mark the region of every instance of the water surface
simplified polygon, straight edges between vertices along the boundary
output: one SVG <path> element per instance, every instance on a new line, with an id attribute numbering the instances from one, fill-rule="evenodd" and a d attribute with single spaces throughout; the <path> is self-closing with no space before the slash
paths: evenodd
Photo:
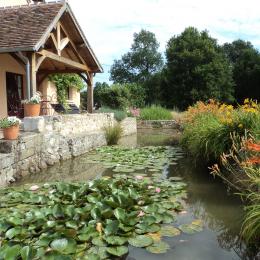
<path id="1" fill-rule="evenodd" d="M 179 224 L 190 223 L 194 218 L 203 220 L 205 227 L 203 231 L 192 235 L 183 234 L 173 238 L 162 238 L 172 247 L 167 253 L 162 255 L 155 255 L 147 252 L 143 249 L 139 249 L 131 247 L 127 260 L 154 260 L 161 259 L 170 260 L 174 259 L 181 260 L 198 260 L 253 259 L 252 252 L 241 243 L 239 239 L 239 233 L 243 216 L 243 206 L 238 196 L 233 195 L 227 191 L 226 187 L 221 181 L 210 176 L 206 168 L 195 167 L 189 158 L 183 158 L 177 165 L 173 165 L 166 167 L 164 173 L 165 177 L 176 176 L 181 176 L 188 185 L 187 188 L 188 193 L 185 210 L 178 217 L 173 226 L 178 226 Z M 61 163 L 54 166 L 39 174 L 29 175 L 15 185 L 42 183 L 54 181 L 84 181 L 90 179 L 97 178 L 103 175 L 112 175 L 111 169 L 106 169 L 100 164 L 89 164 L 88 159 L 88 154 Z M 176 143 L 170 131 L 164 133 L 159 130 L 147 133 L 143 132 L 135 136 L 124 138 L 119 144 L 133 147 L 137 145 L 144 146 L 149 144 L 154 145 L 163 145 Z"/>

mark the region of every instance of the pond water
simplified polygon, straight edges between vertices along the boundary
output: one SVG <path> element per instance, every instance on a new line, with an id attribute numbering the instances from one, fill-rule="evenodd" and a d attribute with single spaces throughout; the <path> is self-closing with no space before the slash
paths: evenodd
<path id="1" fill-rule="evenodd" d="M 201 219 L 205 227 L 203 231 L 192 235 L 182 234 L 173 238 L 163 238 L 163 241 L 167 242 L 171 248 L 166 254 L 158 255 L 149 253 L 143 249 L 139 249 L 131 247 L 127 260 L 152 260 L 161 259 L 196 260 L 255 259 L 249 249 L 240 242 L 239 237 L 239 233 L 243 216 L 243 206 L 238 196 L 231 195 L 221 181 L 214 179 L 209 174 L 205 168 L 195 167 L 189 158 L 184 158 L 179 161 L 177 165 L 170 165 L 164 169 L 163 174 L 166 177 L 178 176 L 183 178 L 183 181 L 187 183 L 187 194 L 186 207 L 182 213 L 178 215 L 177 220 L 173 225 L 177 226 L 181 224 L 188 223 L 195 219 Z M 112 170 L 104 168 L 102 164 L 90 164 L 88 159 L 89 155 L 87 154 L 77 158 L 63 162 L 48 169 L 40 174 L 31 175 L 24 178 L 14 185 L 22 186 L 28 184 L 42 183 L 61 180 L 66 181 L 79 181 L 96 178 L 105 175 L 112 176 Z M 175 144 L 170 131 L 162 132 L 158 130 L 156 131 L 143 132 L 135 136 L 124 138 L 120 143 L 125 146 L 131 147 L 138 146 Z"/>

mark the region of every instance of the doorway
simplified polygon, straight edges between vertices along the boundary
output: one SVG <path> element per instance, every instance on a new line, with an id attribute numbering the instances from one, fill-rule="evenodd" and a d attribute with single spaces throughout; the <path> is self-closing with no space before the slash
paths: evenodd
<path id="1" fill-rule="evenodd" d="M 24 113 L 23 112 L 22 103 L 20 102 L 24 99 L 23 86 L 23 75 L 7 72 L 6 75 L 6 84 L 7 102 L 7 106 L 8 116 L 16 116 L 22 118 Z"/>

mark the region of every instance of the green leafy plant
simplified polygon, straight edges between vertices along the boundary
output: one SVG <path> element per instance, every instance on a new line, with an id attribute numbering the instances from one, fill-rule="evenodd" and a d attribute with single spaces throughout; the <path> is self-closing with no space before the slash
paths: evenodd
<path id="1" fill-rule="evenodd" d="M 260 199 L 259 190 L 258 192 L 254 192 L 250 191 L 247 195 L 247 199 L 250 201 L 250 205 L 246 206 L 245 209 L 246 213 L 242 228 L 242 233 L 241 231 L 242 236 L 246 239 L 247 242 L 253 242 L 259 245 L 260 245 Z M 260 173 L 258 169 L 258 178 L 260 178 Z"/>
<path id="2" fill-rule="evenodd" d="M 123 132 L 123 130 L 120 124 L 118 123 L 114 124 L 116 125 L 111 125 L 104 127 L 105 135 L 106 140 L 108 145 L 113 145 L 117 144 L 119 140 L 122 136 Z"/>
<path id="3" fill-rule="evenodd" d="M 50 76 L 49 75 L 49 80 L 54 83 L 57 89 L 57 96 L 58 102 L 66 107 L 67 103 L 66 98 L 67 89 L 71 87 L 74 88 L 75 88 L 80 91 L 81 90 L 84 88 L 84 85 L 82 80 L 79 75 L 75 74 L 55 74 Z"/>
<path id="4" fill-rule="evenodd" d="M 143 120 L 172 120 L 172 116 L 170 111 L 160 106 L 156 105 L 152 105 L 151 107 L 148 107 L 141 109 L 140 115 L 140 119 Z"/>
<path id="5" fill-rule="evenodd" d="M 153 146 L 145 147 L 131 148 L 131 149 L 118 146 L 114 146 L 110 147 L 106 146 L 106 147 L 97 148 L 95 152 L 94 152 L 88 156 L 88 163 L 96 163 L 103 164 L 107 168 L 111 168 L 113 172 L 126 173 L 132 173 L 135 171 L 146 170 L 150 172 L 157 173 L 162 172 L 166 164 L 174 163 L 170 160 L 175 159 L 174 164 L 177 164 L 177 160 L 183 158 L 183 154 L 180 148 L 176 147 Z"/>
<path id="6" fill-rule="evenodd" d="M 177 213 L 182 209 L 182 200 L 186 193 L 185 188 L 186 184 L 178 180 L 161 180 L 159 176 L 152 176 L 141 179 L 134 176 L 119 175 L 119 178 L 103 178 L 84 183 L 66 183 L 62 182 L 22 188 L 8 188 L 0 191 L 0 230 L 1 236 L 0 257 L 4 259 L 81 259 L 89 258 L 94 259 L 114 259 L 128 254 L 128 244 L 138 247 L 142 247 L 153 253 L 164 253 L 171 248 L 166 242 L 160 241 L 160 237 L 155 241 L 150 233 L 158 232 L 165 225 L 173 222 Z M 173 236 L 178 235 L 182 232 L 175 227 Z M 166 231 L 166 236 L 173 235 Z"/>
<path id="7" fill-rule="evenodd" d="M 3 128 L 7 128 L 18 125 L 21 123 L 21 120 L 16 117 L 9 117 L 1 119 L 0 120 L 0 128 L 5 129 Z"/>

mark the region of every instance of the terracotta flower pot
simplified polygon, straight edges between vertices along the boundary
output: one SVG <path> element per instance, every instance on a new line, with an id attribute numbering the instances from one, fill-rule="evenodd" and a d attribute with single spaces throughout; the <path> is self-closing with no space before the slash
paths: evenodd
<path id="1" fill-rule="evenodd" d="M 19 124 L 17 125 L 6 128 L 3 129 L 3 133 L 5 141 L 6 140 L 16 140 L 18 138 L 19 132 Z"/>
<path id="2" fill-rule="evenodd" d="M 24 104 L 24 116 L 27 117 L 36 117 L 40 115 L 40 111 L 41 105 L 39 104 Z"/>

